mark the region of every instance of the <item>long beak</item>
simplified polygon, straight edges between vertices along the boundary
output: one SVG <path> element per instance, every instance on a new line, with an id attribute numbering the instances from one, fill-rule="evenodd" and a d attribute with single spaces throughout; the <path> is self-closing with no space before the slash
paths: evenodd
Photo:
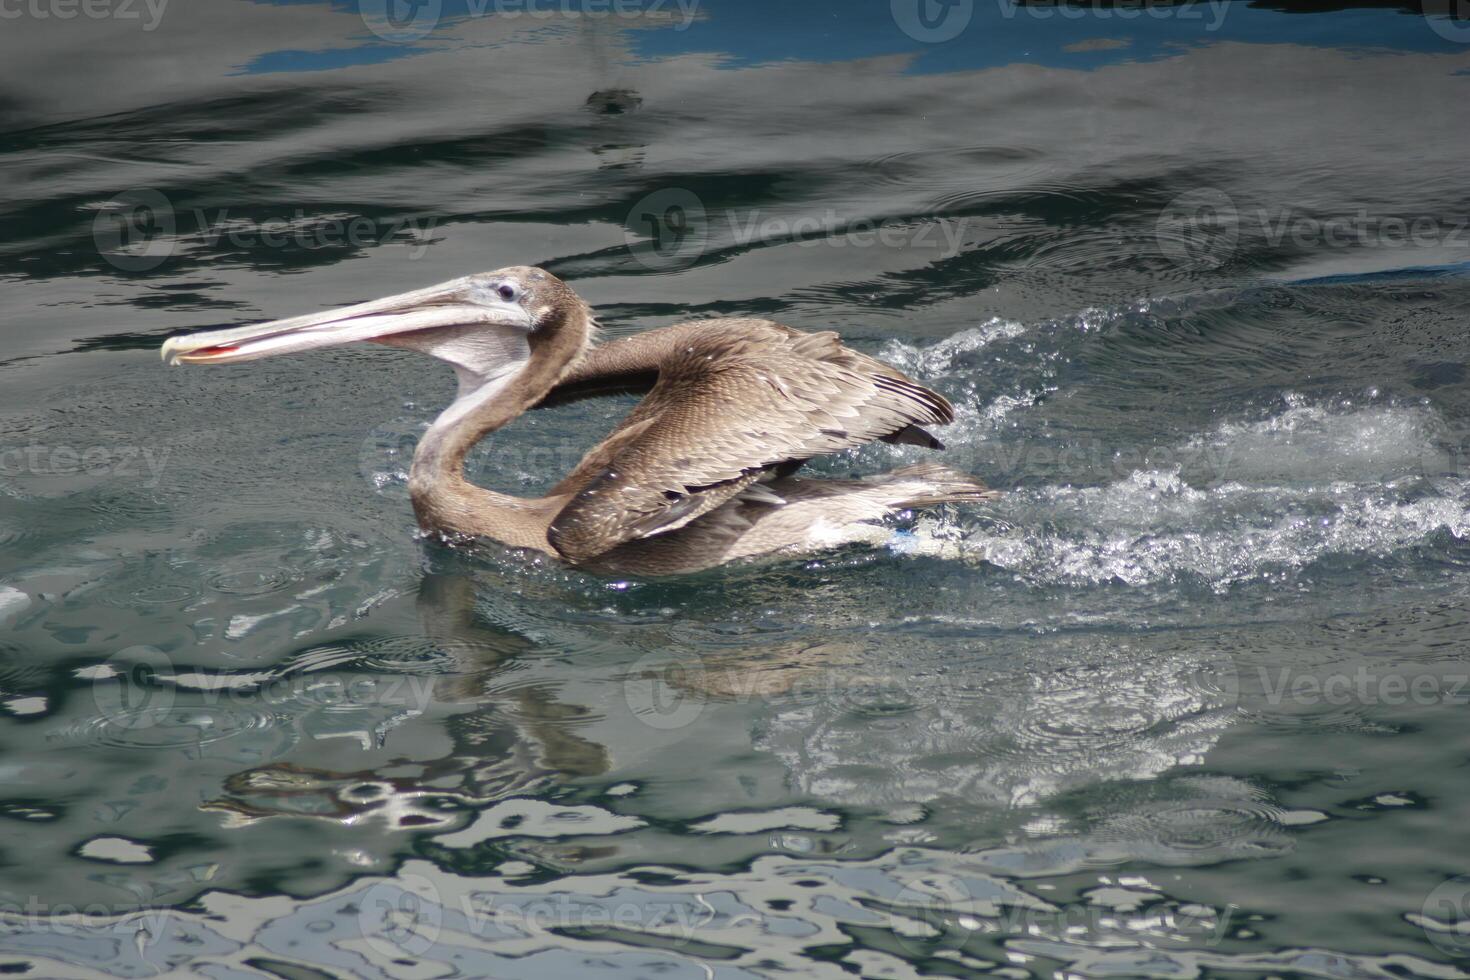
<path id="1" fill-rule="evenodd" d="M 483 277 L 469 276 L 434 286 L 336 310 L 219 331 L 210 331 L 170 337 L 161 350 L 163 360 L 171 365 L 233 363 L 357 342 L 374 341 L 390 335 L 440 328 L 482 325 L 502 325 L 530 331 L 534 325 L 531 315 L 517 303 L 503 301 Z"/>

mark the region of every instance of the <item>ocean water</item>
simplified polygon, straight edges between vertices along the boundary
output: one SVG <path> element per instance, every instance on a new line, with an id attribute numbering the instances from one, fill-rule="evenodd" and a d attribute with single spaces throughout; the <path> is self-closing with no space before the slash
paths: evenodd
<path id="1" fill-rule="evenodd" d="M 0 970 L 35 977 L 1180 977 L 1458 978 L 1470 971 L 1470 463 L 1470 189 L 1470 23 L 1456 6 L 1298 3 L 698 2 L 109 2 L 29 1 L 0 10 L 0 319 Z M 416 537 L 404 480 L 415 440 L 454 391 L 443 366 L 397 350 L 348 348 L 219 369 L 164 370 L 156 351 L 168 335 L 314 311 L 522 262 L 550 268 L 594 304 L 610 337 L 697 316 L 758 315 L 843 337 L 948 395 L 959 413 L 937 458 L 1005 491 L 992 505 L 944 508 L 894 521 L 878 545 L 654 580 L 600 578 L 489 546 L 452 550 Z M 484 485 L 530 495 L 554 483 L 632 404 L 624 397 L 532 413 L 479 447 L 469 470 Z M 877 472 L 933 454 L 881 444 L 813 467 L 829 475 Z"/>

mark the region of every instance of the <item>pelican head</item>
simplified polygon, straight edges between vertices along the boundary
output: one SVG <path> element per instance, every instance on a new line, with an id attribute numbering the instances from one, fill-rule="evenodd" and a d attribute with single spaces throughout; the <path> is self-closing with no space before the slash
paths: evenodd
<path id="1" fill-rule="evenodd" d="M 552 336 L 570 333 L 570 343 L 556 344 L 568 361 L 586 344 L 590 311 L 564 282 L 540 268 L 518 266 L 462 277 L 434 286 L 333 310 L 236 328 L 170 337 L 162 346 L 162 358 L 169 364 L 229 364 L 353 343 L 368 342 L 421 351 L 454 365 L 463 386 L 474 386 L 524 367 L 537 347 L 543 347 Z"/>

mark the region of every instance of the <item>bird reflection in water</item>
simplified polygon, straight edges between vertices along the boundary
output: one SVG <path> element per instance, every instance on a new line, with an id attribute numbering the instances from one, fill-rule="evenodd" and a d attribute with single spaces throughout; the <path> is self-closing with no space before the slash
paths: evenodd
<path id="1" fill-rule="evenodd" d="M 452 656 L 460 672 L 435 678 L 434 700 L 448 705 L 471 704 L 477 707 L 443 722 L 455 746 L 451 754 L 432 760 L 399 759 L 372 770 L 333 771 L 283 762 L 247 769 L 226 779 L 223 797 L 202 804 L 204 809 L 230 814 L 236 823 L 281 815 L 314 817 L 356 823 L 370 818 L 396 829 L 447 827 L 460 821 L 466 810 L 507 796 L 530 792 L 559 777 L 595 776 L 609 769 L 608 750 L 578 735 L 573 727 L 589 713 L 581 706 L 560 703 L 546 686 L 531 684 L 500 685 L 502 676 L 533 644 L 514 633 L 488 624 L 476 616 L 473 579 L 460 574 L 430 572 L 421 580 L 416 606 L 425 634 L 440 651 Z"/>

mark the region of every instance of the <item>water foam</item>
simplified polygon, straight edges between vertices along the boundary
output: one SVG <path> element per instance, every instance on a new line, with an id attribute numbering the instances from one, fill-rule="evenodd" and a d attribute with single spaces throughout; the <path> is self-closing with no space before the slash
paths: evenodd
<path id="1" fill-rule="evenodd" d="M 1048 484 L 1013 489 L 982 515 L 923 515 L 910 534 L 892 539 L 893 548 L 907 554 L 986 562 L 1009 570 L 1029 583 L 1074 586 L 1119 583 L 1137 586 L 1193 580 L 1221 591 L 1250 580 L 1278 580 L 1334 556 L 1385 557 L 1410 548 L 1439 546 L 1470 535 L 1470 486 L 1444 420 L 1428 402 L 1397 403 L 1371 391 L 1355 398 L 1314 398 L 1287 392 L 1266 410 L 1247 411 L 1165 446 L 1136 455 L 1090 460 L 1105 481 L 1094 485 Z M 1066 460 L 1070 447 L 1027 416 L 1046 390 L 1048 346 L 1013 322 L 993 320 L 920 351 L 895 342 L 883 352 L 890 361 L 947 390 L 957 403 L 957 423 L 943 434 L 954 460 L 987 452 L 1023 482 L 1043 447 L 1049 461 Z M 1072 338 L 1091 332 L 1083 316 Z M 1012 389 L 999 394 L 983 387 L 992 382 Z M 1016 341 L 1016 351 L 1001 351 L 1006 341 Z"/>

